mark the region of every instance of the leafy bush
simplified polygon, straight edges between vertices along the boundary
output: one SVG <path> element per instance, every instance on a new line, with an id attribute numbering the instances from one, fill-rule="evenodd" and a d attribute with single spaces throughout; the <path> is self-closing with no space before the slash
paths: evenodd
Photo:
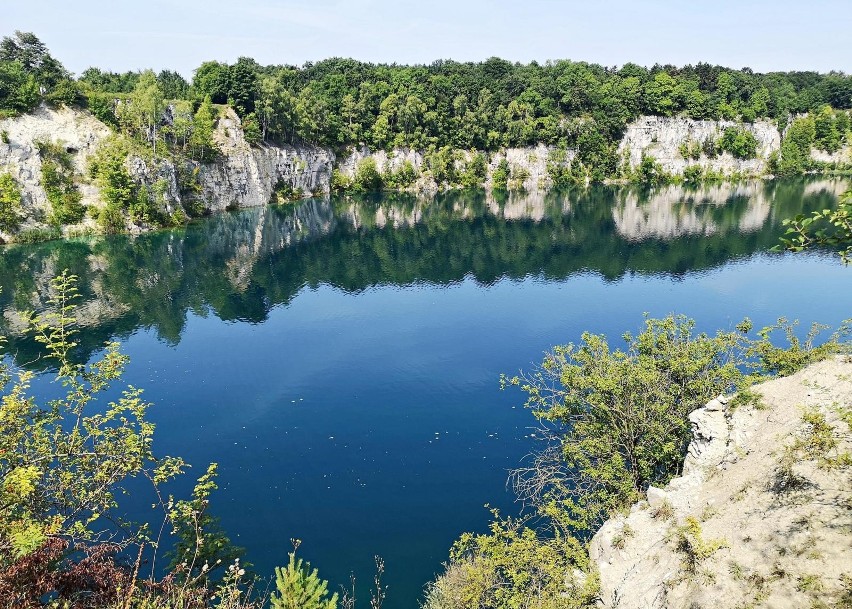
<path id="1" fill-rule="evenodd" d="M 676 542 L 677 548 L 683 555 L 683 566 L 687 573 L 694 574 L 702 563 L 720 549 L 729 546 L 724 539 L 704 540 L 701 525 L 696 517 L 688 516 L 685 523 L 676 530 Z"/>
<path id="2" fill-rule="evenodd" d="M 472 157 L 458 178 L 461 185 L 466 188 L 472 188 L 481 187 L 487 176 L 487 162 L 484 154 L 477 152 Z"/>
<path id="3" fill-rule="evenodd" d="M 573 164 L 568 162 L 566 149 L 554 149 L 549 153 L 547 163 L 547 172 L 555 188 L 565 188 L 578 184 L 577 176 L 572 172 Z"/>
<path id="4" fill-rule="evenodd" d="M 584 333 L 580 345 L 557 346 L 547 354 L 540 368 L 531 375 L 503 379 L 503 383 L 521 387 L 527 395 L 526 405 L 540 421 L 553 425 L 556 443 L 554 450 L 543 453 L 534 466 L 518 473 L 518 489 L 529 499 L 540 505 L 558 506 L 563 515 L 566 528 L 577 532 L 592 532 L 611 512 L 636 501 L 649 484 L 663 486 L 680 468 L 691 435 L 687 415 L 716 395 L 735 389 L 745 379 L 738 366 L 745 338 L 742 332 L 720 332 L 713 336 L 694 333 L 694 322 L 678 315 L 659 319 L 647 319 L 640 335 L 624 334 L 625 349 L 611 349 L 604 336 Z"/>
<path id="5" fill-rule="evenodd" d="M 366 157 L 359 162 L 350 188 L 354 191 L 363 193 L 379 191 L 383 186 L 382 175 L 378 172 L 375 160 L 371 157 Z"/>
<path id="6" fill-rule="evenodd" d="M 718 143 L 719 150 L 732 154 L 735 158 L 742 159 L 750 159 L 755 158 L 759 142 L 751 131 L 747 129 L 734 127 L 728 127 L 724 131 L 722 136 Z"/>
<path id="7" fill-rule="evenodd" d="M 770 375 L 787 376 L 809 365 L 841 351 L 843 343 L 852 330 L 846 322 L 824 342 L 817 344 L 816 340 L 821 332 L 828 327 L 818 324 L 813 324 L 804 338 L 800 339 L 796 333 L 797 321 L 790 322 L 785 318 L 780 318 L 777 322 L 758 331 L 758 339 L 749 344 L 747 354 L 750 358 L 758 360 L 762 369 Z M 779 346 L 772 342 L 773 333 L 781 331 L 786 341 L 787 346 Z"/>
<path id="8" fill-rule="evenodd" d="M 499 190 L 507 190 L 510 174 L 510 169 L 509 164 L 506 158 L 502 158 L 492 173 L 492 188 Z"/>
<path id="9" fill-rule="evenodd" d="M 344 174 L 335 168 L 332 172 L 330 180 L 330 189 L 332 193 L 337 193 L 345 191 L 352 187 L 352 181 Z"/>
<path id="10" fill-rule="evenodd" d="M 643 154 L 640 164 L 637 168 L 634 177 L 635 181 L 645 186 L 658 186 L 670 183 L 672 182 L 672 176 L 666 172 L 653 156 Z"/>
<path id="11" fill-rule="evenodd" d="M 85 217 L 85 210 L 81 202 L 82 197 L 74 180 L 74 167 L 69 153 L 60 144 L 47 141 L 35 141 L 41 160 L 42 184 L 52 209 L 51 222 L 58 226 L 80 222 Z"/>
<path id="12" fill-rule="evenodd" d="M 685 167 L 683 171 L 683 178 L 685 182 L 697 183 L 701 181 L 703 176 L 703 171 L 701 166 L 697 165 L 690 165 Z"/>
<path id="13" fill-rule="evenodd" d="M 383 185 L 388 188 L 403 189 L 412 185 L 417 179 L 417 171 L 414 166 L 410 161 L 406 160 L 397 171 L 392 171 L 389 166 L 382 176 Z"/>
<path id="14" fill-rule="evenodd" d="M 512 608 L 530 606 L 530 599 L 535 598 L 535 606 L 544 609 L 577 609 L 583 607 L 594 607 L 599 588 L 597 574 L 592 570 L 583 545 L 574 538 L 564 537 L 557 531 L 553 536 L 540 535 L 517 520 L 502 520 L 498 518 L 492 523 L 490 535 L 464 534 L 454 545 L 443 575 L 427 588 L 424 609 L 467 609 L 475 607 Z"/>
<path id="15" fill-rule="evenodd" d="M 19 187 L 12 175 L 7 172 L 0 174 L 0 230 L 7 232 L 13 232 L 17 230 L 21 222 L 22 211 L 21 206 L 21 192 Z"/>
<path id="16" fill-rule="evenodd" d="M 688 139 L 681 143 L 678 148 L 680 156 L 685 159 L 698 160 L 702 153 L 702 144 L 694 140 Z"/>
<path id="17" fill-rule="evenodd" d="M 782 141 L 778 166 L 779 175 L 786 176 L 800 174 L 812 168 L 811 149 L 816 137 L 815 123 L 812 117 L 805 117 L 794 120 L 789 127 Z"/>

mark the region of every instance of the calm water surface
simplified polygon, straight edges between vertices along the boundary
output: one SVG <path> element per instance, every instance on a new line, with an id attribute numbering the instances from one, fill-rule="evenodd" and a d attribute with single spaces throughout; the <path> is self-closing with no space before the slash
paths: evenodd
<path id="1" fill-rule="evenodd" d="M 303 540 L 301 551 L 336 588 L 355 574 L 362 601 L 366 600 L 375 554 L 385 558 L 388 609 L 415 607 L 424 584 L 438 571 L 453 540 L 465 530 L 485 530 L 489 519 L 486 503 L 512 513 L 519 510 L 506 486 L 506 474 L 537 444 L 519 391 L 499 391 L 498 375 L 530 368 L 552 344 L 576 341 L 584 329 L 616 336 L 640 326 L 643 314 L 683 313 L 696 318 L 701 329 L 730 328 L 747 314 L 760 326 L 783 316 L 835 325 L 852 313 L 852 274 L 831 254 L 784 255 L 767 253 L 782 231 L 780 220 L 801 211 L 833 206 L 847 183 L 828 180 L 730 185 L 692 191 L 674 187 L 652 192 L 600 189 L 577 194 L 515 195 L 496 199 L 477 192 L 426 200 L 398 196 L 306 202 L 294 208 L 255 209 L 215 216 L 181 231 L 9 248 L 0 253 L 0 303 L 11 356 L 19 363 L 43 372 L 33 389 L 43 397 L 58 392 L 34 342 L 19 333 L 18 310 L 43 307 L 49 278 L 65 267 L 80 276 L 80 360 L 95 358 L 105 340 L 120 340 L 131 359 L 126 381 L 145 390 L 157 428 L 156 451 L 186 457 L 197 476 L 211 460 L 220 463 L 220 487 L 213 502 L 225 528 L 262 575 L 285 563 L 291 537 Z M 140 492 L 126 504 L 138 520 L 150 518 L 150 498 Z"/>

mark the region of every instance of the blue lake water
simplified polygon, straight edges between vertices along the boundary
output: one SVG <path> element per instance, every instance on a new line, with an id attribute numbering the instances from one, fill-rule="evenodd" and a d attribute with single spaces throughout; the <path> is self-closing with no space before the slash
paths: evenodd
<path id="1" fill-rule="evenodd" d="M 835 325 L 852 314 L 852 271 L 827 251 L 796 255 L 769 253 L 782 231 L 782 217 L 834 205 L 847 183 L 841 180 L 729 184 L 694 191 L 673 187 L 655 191 L 600 189 L 569 194 L 486 196 L 482 193 L 456 193 L 427 200 L 403 196 L 307 201 L 296 206 L 246 210 L 208 218 L 184 230 L 7 248 L 0 255 L 0 298 L 10 358 L 42 372 L 33 390 L 44 397 L 58 391 L 34 341 L 19 333 L 16 311 L 44 306 L 49 278 L 64 267 L 80 276 L 80 360 L 92 359 L 106 340 L 119 340 L 131 360 L 125 381 L 144 389 L 157 427 L 156 451 L 186 457 L 197 476 L 213 460 L 220 465 L 220 489 L 214 496 L 214 513 L 260 575 L 286 562 L 291 538 L 302 539 L 301 552 L 335 588 L 354 573 L 361 601 L 366 600 L 376 554 L 385 558 L 388 609 L 415 607 L 424 585 L 439 571 L 453 540 L 466 530 L 485 530 L 490 519 L 485 503 L 513 514 L 520 509 L 506 485 L 507 475 L 537 444 L 520 391 L 499 391 L 499 375 L 531 368 L 551 345 L 578 340 L 584 330 L 618 336 L 641 325 L 643 314 L 686 313 L 704 330 L 728 329 L 748 315 L 759 328 L 781 316 Z M 136 519 L 150 518 L 150 498 L 132 495 L 124 504 Z M 191 488 L 191 476 L 174 490 Z"/>

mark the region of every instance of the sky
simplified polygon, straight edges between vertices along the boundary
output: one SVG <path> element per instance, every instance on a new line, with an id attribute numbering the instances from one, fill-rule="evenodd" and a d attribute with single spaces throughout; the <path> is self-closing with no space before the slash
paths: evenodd
<path id="1" fill-rule="evenodd" d="M 739 0 L 585 0 L 489 0 L 134 0 L 0 0 L 0 35 L 10 35 L 14 30 L 33 31 L 68 69 L 78 74 L 91 65 L 110 70 L 173 69 L 188 77 L 205 60 L 233 61 L 247 55 L 264 64 L 299 64 L 331 57 L 351 57 L 366 61 L 390 63 L 429 63 L 440 58 L 471 62 L 494 56 L 521 62 L 569 59 L 613 66 L 631 62 L 649 66 L 656 63 L 681 65 L 703 61 L 735 68 L 748 67 L 760 72 L 782 70 L 852 71 L 852 0 Z"/>

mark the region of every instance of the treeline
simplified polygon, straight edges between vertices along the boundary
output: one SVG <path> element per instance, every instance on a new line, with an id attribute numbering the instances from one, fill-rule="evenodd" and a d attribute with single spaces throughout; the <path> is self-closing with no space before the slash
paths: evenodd
<path id="1" fill-rule="evenodd" d="M 749 69 L 736 70 L 702 63 L 683 67 L 656 65 L 649 69 L 632 63 L 618 68 L 565 60 L 543 63 L 518 64 L 495 58 L 478 63 L 445 61 L 413 66 L 374 64 L 338 58 L 297 66 L 263 66 L 246 57 L 230 65 L 213 61 L 200 64 L 190 82 L 174 71 L 113 73 L 90 67 L 75 81 L 34 35 L 20 32 L 0 45 L 0 111 L 24 112 L 42 99 L 52 102 L 88 104 L 97 115 L 109 122 L 117 100 L 137 94 L 142 80 L 165 100 L 190 102 L 181 112 L 190 116 L 207 97 L 214 104 L 231 104 L 240 115 L 250 141 L 307 142 L 337 148 L 364 143 L 376 149 L 406 147 L 422 150 L 447 148 L 492 151 L 504 147 L 544 143 L 579 149 L 581 162 L 593 172 L 614 173 L 615 146 L 626 124 L 642 114 L 751 121 L 761 118 L 775 119 L 784 127 L 789 116 L 818 110 L 824 106 L 845 110 L 852 107 L 852 78 L 842 73 L 790 72 L 756 73 Z M 173 144 L 183 136 L 172 134 Z"/>

